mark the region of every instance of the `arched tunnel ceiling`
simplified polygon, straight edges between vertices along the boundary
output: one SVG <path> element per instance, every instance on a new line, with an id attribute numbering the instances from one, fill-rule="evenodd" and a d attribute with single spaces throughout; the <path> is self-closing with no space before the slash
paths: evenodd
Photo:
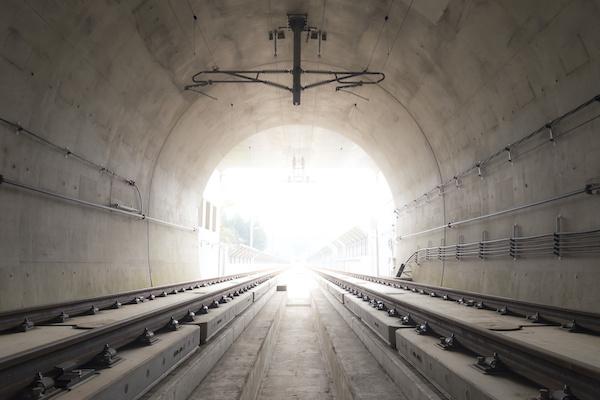
<path id="1" fill-rule="evenodd" d="M 357 145 L 346 137 L 332 131 L 317 127 L 298 125 L 287 125 L 271 129 L 252 136 L 236 145 L 221 161 L 218 167 L 219 171 L 236 170 L 243 168 L 262 169 L 274 168 L 288 172 L 293 168 L 293 159 L 297 158 L 300 164 L 304 158 L 304 169 L 309 170 L 322 170 L 347 168 L 369 170 L 376 175 L 378 169 L 371 158 Z M 301 164 L 295 167 L 300 168 Z"/>
<path id="2" fill-rule="evenodd" d="M 594 22 L 598 17 L 597 1 L 538 1 L 516 2 L 485 1 L 409 0 L 356 2 L 351 0 L 287 1 L 198 0 L 180 1 L 147 0 L 79 3 L 59 5 L 47 2 L 14 4 L 17 12 L 2 14 L 3 23 L 10 27 L 6 42 L 15 44 L 17 52 L 4 50 L 4 61 L 18 66 L 14 75 L 1 78 L 6 82 L 22 81 L 22 95 L 12 104 L 5 104 L 8 116 L 138 180 L 152 204 L 180 205 L 186 188 L 197 187 L 198 194 L 222 156 L 239 141 L 264 129 L 287 124 L 317 125 L 344 134 L 364 148 L 385 173 L 397 203 L 407 202 L 523 133 L 510 129 L 518 119 L 522 128 L 534 128 L 582 100 L 594 88 L 579 87 L 576 97 L 568 84 L 560 101 L 551 96 L 559 81 L 570 79 L 570 74 L 598 56 L 600 45 Z M 368 101 L 347 93 L 337 93 L 330 87 L 304 93 L 303 106 L 293 108 L 289 94 L 265 87 L 210 87 L 205 91 L 217 100 L 182 90 L 194 72 L 207 68 L 248 68 L 290 65 L 290 39 L 280 42 L 279 56 L 275 58 L 266 31 L 285 24 L 285 14 L 291 11 L 309 13 L 309 23 L 329 32 L 320 59 L 313 41 L 307 43 L 303 53 L 304 67 L 383 70 L 388 78 L 378 86 L 356 89 Z M 583 73 L 597 79 L 598 71 L 591 68 Z"/>

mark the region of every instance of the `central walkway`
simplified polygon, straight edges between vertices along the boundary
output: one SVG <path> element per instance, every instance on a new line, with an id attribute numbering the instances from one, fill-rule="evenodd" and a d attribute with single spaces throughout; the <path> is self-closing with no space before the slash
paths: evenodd
<path id="1" fill-rule="evenodd" d="M 258 398 L 262 400 L 285 399 L 331 399 L 335 398 L 331 380 L 328 373 L 326 361 L 323 357 L 315 327 L 315 317 L 308 291 L 305 297 L 288 298 L 282 318 L 280 331 L 275 346 L 272 360 L 261 386 Z M 295 295 L 292 286 L 290 296 Z"/>

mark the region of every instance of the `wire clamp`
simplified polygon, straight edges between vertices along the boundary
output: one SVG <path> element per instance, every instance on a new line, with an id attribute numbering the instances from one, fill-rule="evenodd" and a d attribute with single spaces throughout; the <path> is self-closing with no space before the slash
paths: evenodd
<path id="1" fill-rule="evenodd" d="M 121 357 L 117 355 L 117 352 L 118 351 L 106 344 L 101 352 L 97 355 L 95 357 L 91 364 L 97 368 L 109 368 L 113 366 L 117 363 L 121 361 Z"/>
<path id="2" fill-rule="evenodd" d="M 25 317 L 25 318 L 19 325 L 16 329 L 17 331 L 22 332 L 26 332 L 34 328 L 34 322 L 32 321 L 27 317 Z"/>
<path id="3" fill-rule="evenodd" d="M 59 389 L 55 387 L 55 383 L 54 379 L 48 376 L 44 376 L 41 372 L 37 372 L 35 380 L 32 383 L 22 394 L 21 398 L 43 399 L 47 399 L 53 396 L 59 392 Z"/>
<path id="4" fill-rule="evenodd" d="M 587 330 L 585 328 L 580 325 L 579 324 L 576 320 L 572 320 L 562 325 L 562 329 L 563 328 L 570 332 L 575 333 L 579 333 L 584 332 Z"/>
<path id="5" fill-rule="evenodd" d="M 482 356 L 478 356 L 476 364 L 473 365 L 476 369 L 485 374 L 496 374 L 502 372 L 506 370 L 505 366 L 499 358 L 497 353 L 493 353 L 493 355 L 488 357 Z"/>
<path id="6" fill-rule="evenodd" d="M 450 336 L 446 337 L 440 337 L 440 343 L 437 343 L 437 347 L 438 346 L 444 350 L 454 350 L 458 347 L 458 343 L 455 337 L 454 333 L 453 332 Z"/>
<path id="7" fill-rule="evenodd" d="M 148 346 L 152 345 L 159 340 L 155 335 L 154 332 L 147 328 L 145 328 L 143 333 L 138 337 L 138 342 L 143 345 Z"/>
<path id="8" fill-rule="evenodd" d="M 600 184 L 596 183 L 591 183 L 593 184 L 586 184 L 585 188 L 585 192 L 588 194 L 592 195 L 596 195 L 600 194 Z M 0 177 L 0 183 L 2 182 L 1 178 L 1 174 Z"/>
<path id="9" fill-rule="evenodd" d="M 428 322 L 427 323 L 426 321 L 421 324 L 417 325 L 416 330 L 415 328 L 416 333 L 420 335 L 424 335 L 429 334 L 431 329 L 430 328 Z"/>
<path id="10" fill-rule="evenodd" d="M 569 386 L 565 384 L 561 390 L 551 391 L 545 388 L 539 390 L 538 397 L 532 400 L 577 400 L 577 397 L 574 396 Z"/>
<path id="11" fill-rule="evenodd" d="M 412 326 L 416 325 L 416 324 L 410 313 L 401 318 L 401 324 L 404 325 Z"/>

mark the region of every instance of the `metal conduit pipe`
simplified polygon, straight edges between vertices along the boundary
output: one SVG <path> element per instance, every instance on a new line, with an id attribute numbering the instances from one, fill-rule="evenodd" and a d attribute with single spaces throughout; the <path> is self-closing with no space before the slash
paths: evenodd
<path id="1" fill-rule="evenodd" d="M 513 162 L 512 155 L 512 151 L 522 144 L 539 135 L 547 131 L 549 134 L 549 142 L 554 143 L 559 136 L 554 130 L 555 126 L 565 119 L 585 109 L 593 104 L 600 104 L 600 94 L 599 94 L 545 124 L 514 142 L 507 145 L 498 150 L 486 158 L 477 162 L 460 173 L 454 176 L 410 202 L 401 207 L 394 210 L 395 214 L 399 215 L 401 211 L 418 204 L 423 199 L 429 200 L 433 196 L 437 194 L 442 195 L 444 192 L 444 188 L 453 184 L 458 186 L 461 179 L 475 172 L 482 177 L 482 169 L 498 157 L 502 156 L 506 153 L 508 162 Z M 600 117 L 600 113 L 589 119 L 569 130 L 576 129 Z M 564 134 L 569 131 L 561 133 Z"/>
<path id="2" fill-rule="evenodd" d="M 461 225 L 473 222 L 498 216 L 537 206 L 553 202 L 586 193 L 591 194 L 597 193 L 600 189 L 600 184 L 587 184 L 584 188 L 576 190 L 536 202 L 529 203 L 503 210 L 463 220 L 452 222 L 432 228 L 408 234 L 398 235 L 396 239 L 399 240 L 424 234 L 437 231 L 446 228 L 452 228 Z"/>
<path id="3" fill-rule="evenodd" d="M 115 178 L 130 186 L 132 186 L 137 193 L 141 213 L 143 213 L 143 200 L 139 189 L 134 180 L 123 176 L 108 168 L 94 162 L 77 153 L 70 150 L 69 148 L 58 145 L 40 135 L 35 133 L 15 122 L 0 117 L 0 122 L 1 122 L 15 129 L 17 135 L 22 133 L 27 135 L 34 140 L 49 147 L 58 152 L 63 153 L 65 157 L 71 158 L 94 169 L 96 169 L 101 173 L 103 173 Z"/>
<path id="4" fill-rule="evenodd" d="M 569 256 L 568 257 L 600 254 L 600 228 L 592 231 L 570 232 L 559 232 L 536 236 L 533 242 L 530 237 L 516 237 L 497 239 L 493 241 L 486 241 L 420 249 L 416 251 L 401 265 L 400 274 L 411 261 L 417 264 L 422 261 L 445 260 L 460 260 L 466 258 L 474 258 L 485 259 L 491 257 L 511 257 L 515 259 L 521 257 L 529 257 L 552 256 L 556 257 Z"/>
<path id="5" fill-rule="evenodd" d="M 23 183 L 10 179 L 0 175 L 0 186 L 7 185 L 21 189 L 44 195 L 80 205 L 118 214 L 139 219 L 140 220 L 144 220 L 166 226 L 188 231 L 196 231 L 197 227 L 182 225 L 156 218 L 148 216 L 142 213 L 133 212 L 97 203 L 87 201 L 75 198 Z"/>

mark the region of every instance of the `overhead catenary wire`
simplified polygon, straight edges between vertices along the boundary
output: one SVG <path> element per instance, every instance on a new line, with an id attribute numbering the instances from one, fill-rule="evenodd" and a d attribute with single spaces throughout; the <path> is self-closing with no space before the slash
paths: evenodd
<path id="1" fill-rule="evenodd" d="M 388 47 L 386 57 L 384 61 L 383 65 L 381 69 L 384 70 L 390 57 L 393 48 L 398 39 L 399 39 L 400 33 L 404 25 L 408 15 L 413 5 L 414 1 L 415 0 L 411 0 L 411 1 L 405 12 L 396 32 L 394 38 L 391 43 Z"/>
<path id="2" fill-rule="evenodd" d="M 385 16 L 384 18 L 384 22 L 382 23 L 381 28 L 379 31 L 377 38 L 373 47 L 370 55 L 369 60 L 365 69 L 367 71 L 370 66 L 372 61 L 376 50 L 379 44 L 382 35 L 386 25 L 389 19 L 389 15 L 393 7 L 395 0 L 391 0 Z"/>
<path id="3" fill-rule="evenodd" d="M 370 99 L 364 96 L 358 94 L 350 90 L 344 89 L 340 89 L 337 91 L 347 93 L 355 96 L 365 101 L 369 102 L 370 100 Z"/>
<path id="4" fill-rule="evenodd" d="M 327 0 L 323 0 L 322 12 L 321 25 L 321 30 L 325 30 L 325 17 L 327 2 Z"/>
<path id="5" fill-rule="evenodd" d="M 191 12 L 193 20 L 194 40 L 194 55 L 196 55 L 195 36 L 196 38 L 196 29 L 199 31 L 203 41 L 213 63 L 212 67 L 216 67 L 217 65 L 215 57 L 202 28 L 200 27 L 197 28 L 198 18 L 197 14 L 196 14 L 194 9 L 189 0 L 185 0 Z"/>
<path id="6" fill-rule="evenodd" d="M 183 26 L 171 2 L 171 0 L 167 0 L 167 3 L 171 12 L 173 15 L 178 26 L 186 38 L 190 39 L 191 46 L 192 44 L 194 56 L 196 53 L 195 44 L 195 40 L 194 36 L 195 32 L 195 22 L 193 25 L 193 30 L 191 40 L 188 36 L 187 33 L 183 27 Z M 194 22 L 196 19 L 196 17 L 194 13 Z M 188 1 L 188 5 L 189 7 L 189 3 Z"/>

